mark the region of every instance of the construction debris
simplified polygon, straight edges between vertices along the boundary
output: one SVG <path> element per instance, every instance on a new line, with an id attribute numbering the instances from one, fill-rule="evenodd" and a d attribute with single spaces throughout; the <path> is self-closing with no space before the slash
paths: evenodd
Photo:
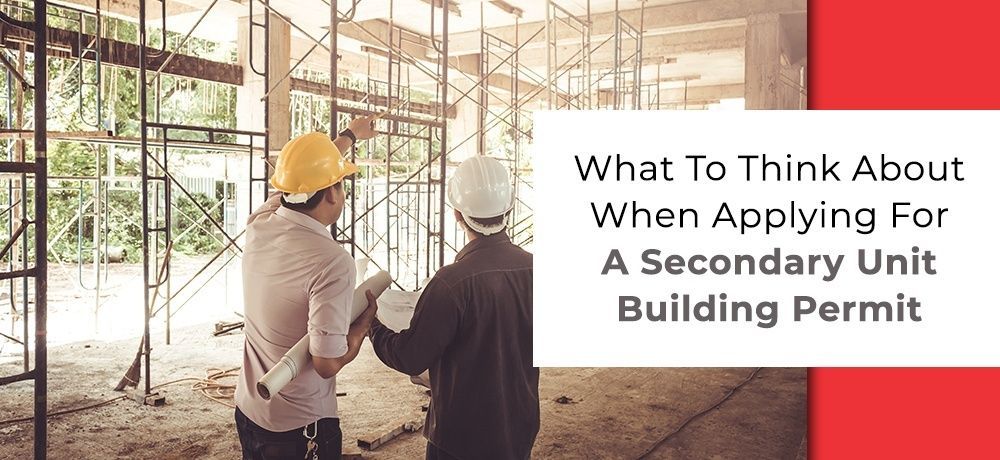
<path id="1" fill-rule="evenodd" d="M 573 399 L 573 398 L 563 395 L 554 399 L 555 402 L 559 404 L 575 404 L 579 402 L 579 401 Z"/>
<path id="2" fill-rule="evenodd" d="M 424 418 L 417 418 L 398 423 L 394 423 L 383 427 L 366 436 L 358 438 L 357 443 L 358 447 L 369 451 L 374 450 L 402 434 L 416 432 L 422 429 L 424 422 Z"/>

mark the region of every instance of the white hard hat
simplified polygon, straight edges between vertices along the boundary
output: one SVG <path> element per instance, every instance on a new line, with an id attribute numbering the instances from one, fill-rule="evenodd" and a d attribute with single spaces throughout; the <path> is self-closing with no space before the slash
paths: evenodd
<path id="1" fill-rule="evenodd" d="M 448 193 L 449 203 L 466 217 L 481 218 L 491 218 L 504 215 L 513 208 L 514 200 L 513 190 L 507 170 L 497 159 L 480 155 L 476 155 L 460 163 L 448 183 Z M 498 232 L 504 228 L 505 224 L 488 228 L 466 219 L 466 223 L 474 230 L 487 235 Z"/>

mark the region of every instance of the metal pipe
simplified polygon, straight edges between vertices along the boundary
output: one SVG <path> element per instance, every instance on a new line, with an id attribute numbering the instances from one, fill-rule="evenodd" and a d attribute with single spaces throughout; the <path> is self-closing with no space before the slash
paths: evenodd
<path id="1" fill-rule="evenodd" d="M 586 31 L 583 40 L 585 42 L 584 53 L 586 53 L 586 57 L 584 63 L 584 67 L 587 77 L 587 97 L 586 95 L 587 104 L 586 109 L 591 109 L 593 106 L 590 89 L 593 83 L 591 79 L 592 77 L 592 63 L 591 59 L 592 53 L 591 47 L 592 43 L 592 31 L 591 4 L 590 0 L 587 0 L 586 9 L 587 18 L 586 25 Z"/>
<path id="2" fill-rule="evenodd" d="M 270 155 L 272 148 L 271 142 L 272 134 L 270 129 L 271 117 L 269 108 L 270 95 L 266 93 L 263 100 L 264 104 L 264 151 L 263 155 L 264 165 L 264 175 L 261 181 L 264 185 L 264 192 L 263 201 L 267 199 L 269 180 Z M 263 85 L 265 89 L 270 85 L 271 78 L 270 57 L 270 39 L 271 15 L 265 12 L 265 16 L 263 24 L 264 32 L 264 53 L 265 65 L 263 73 Z M 254 181 L 252 172 L 253 168 L 253 156 L 248 162 L 251 172 L 249 179 L 251 189 Z M 253 208 L 252 189 L 251 196 L 248 201 L 252 212 Z M 250 151 L 252 151 L 253 138 L 252 136 L 247 139 L 251 145 Z M 247 3 L 252 4 L 254 0 L 251 0 Z M 234 243 L 235 246 L 235 239 L 231 239 Z M 269 0 L 264 1 L 269 3 Z"/>
<path id="3" fill-rule="evenodd" d="M 337 0 L 330 0 L 330 18 L 329 33 L 330 45 L 328 49 L 330 56 L 330 81 L 329 85 L 330 93 L 330 119 L 329 134 L 331 138 L 335 138 L 337 134 L 338 122 L 337 92 L 338 88 L 338 55 L 337 51 L 338 45 L 338 19 Z"/>
<path id="4" fill-rule="evenodd" d="M 36 84 L 34 96 L 34 112 L 35 185 L 34 189 L 35 219 L 35 340 L 34 431 L 35 459 L 45 459 L 47 454 L 47 233 L 47 206 L 48 202 L 47 189 L 47 80 L 47 0 L 34 0 L 34 80 Z"/>
<path id="5" fill-rule="evenodd" d="M 331 139 L 336 139 L 338 132 L 338 107 L 337 100 L 338 78 L 338 65 L 339 57 L 337 52 L 338 44 L 338 26 L 339 20 L 337 6 L 337 0 L 330 0 L 329 23 L 329 33 L 330 45 L 327 49 L 329 52 L 329 73 L 330 111 L 329 130 L 328 134 Z M 335 221 L 330 227 L 331 236 L 338 241 L 338 235 L 337 230 L 338 226 Z M 351 207 L 352 219 L 354 212 L 354 206 Z"/>
<path id="6" fill-rule="evenodd" d="M 170 181 L 164 181 L 163 185 L 164 189 L 164 236 L 167 252 L 164 257 L 163 270 L 165 273 L 165 302 L 167 313 L 165 321 L 165 343 L 169 346 L 171 338 L 171 320 L 170 315 L 171 305 L 170 300 L 171 284 L 169 256 L 169 252 L 173 243 L 172 234 L 172 185 Z M 164 131 L 162 150 L 163 161 L 162 168 L 164 175 L 169 175 L 168 169 L 169 165 L 167 142 L 168 137 Z M 208 214 L 198 202 L 194 203 L 206 214 Z M 222 230 L 223 234 L 227 235 L 222 227 L 217 226 Z M 181 187 L 182 191 L 187 192 Z M 189 197 L 193 199 L 189 193 Z"/>
<path id="7" fill-rule="evenodd" d="M 445 224 L 445 188 L 447 164 L 447 122 L 441 126 L 441 154 L 439 159 L 440 177 L 439 204 L 439 267 L 443 267 L 445 263 L 445 234 L 444 230 Z M 441 56 L 442 68 L 441 107 L 447 107 L 448 96 L 449 40 L 448 28 L 449 24 L 449 0 L 442 0 L 442 47 Z M 446 113 L 442 113 L 442 120 L 446 120 Z M 434 14 L 432 2 L 432 16 Z"/>
<path id="8" fill-rule="evenodd" d="M 20 189 L 18 195 L 20 203 L 20 217 L 26 221 L 28 212 L 27 201 L 27 174 L 23 172 L 20 176 Z M 30 350 L 28 339 L 29 329 L 28 321 L 23 321 L 22 330 L 22 335 L 24 339 L 23 350 L 23 367 L 26 372 L 29 370 Z M 16 104 L 16 122 L 18 127 L 22 127 L 24 123 L 24 106 L 25 98 L 23 87 L 17 94 Z M 22 317 L 27 318 L 29 313 L 28 278 L 23 276 L 21 283 Z M 22 75 L 25 71 L 26 44 L 21 43 L 18 50 L 18 68 Z M 23 140 L 15 142 L 15 159 L 24 162 L 26 153 L 25 142 Z M 20 267 L 26 267 L 28 262 L 28 241 L 25 237 L 21 242 L 21 252 Z M 13 292 L 13 282 L 11 288 Z"/>
<path id="9" fill-rule="evenodd" d="M 150 373 L 150 329 L 149 325 L 151 314 L 150 279 L 149 228 L 148 224 L 149 212 L 148 131 L 148 119 L 147 112 L 148 108 L 146 76 L 147 68 L 147 60 L 146 47 L 147 43 L 146 28 L 146 1 L 140 1 L 139 10 L 139 71 L 140 75 L 139 79 L 140 157 L 140 165 L 142 177 L 142 191 L 141 195 L 143 228 L 142 234 L 143 272 L 144 323 L 142 351 L 144 362 L 144 394 L 149 394 L 151 390 Z"/>
<path id="10" fill-rule="evenodd" d="M 9 71 L 9 75 L 16 79 L 17 81 L 21 83 L 22 88 L 31 90 L 32 86 L 18 70 L 8 59 L 5 54 L 0 54 L 0 63 Z M 11 88 L 14 85 L 10 85 Z"/>
<path id="11" fill-rule="evenodd" d="M 264 26 L 254 21 L 254 1 L 247 1 L 248 11 L 248 18 L 247 16 L 248 24 L 247 35 L 248 37 L 247 42 L 248 58 L 247 60 L 248 66 L 252 72 L 263 77 L 266 71 L 264 72 L 259 71 L 254 64 L 254 28 Z"/>
<path id="12" fill-rule="evenodd" d="M 391 271 L 392 269 L 391 216 L 391 203 L 389 191 L 392 172 L 391 167 L 391 161 L 392 155 L 388 153 L 391 149 L 392 145 L 392 138 L 390 133 L 386 137 L 386 149 L 387 153 L 385 161 L 386 173 L 386 197 L 389 205 L 386 210 L 386 229 L 385 238 L 387 251 L 386 252 L 386 265 L 387 271 Z M 394 59 L 396 55 L 392 46 L 387 51 L 388 62 L 387 67 L 386 94 L 387 106 L 392 106 L 393 102 L 393 72 L 395 65 Z M 389 35 L 388 40 L 390 44 L 394 44 L 395 31 L 393 24 L 394 2 L 389 0 L 389 18 L 388 29 Z M 351 229 L 353 236 L 356 226 L 352 221 Z M 390 125 L 390 132 L 399 125 L 398 124 Z"/>
<path id="13" fill-rule="evenodd" d="M 553 102 L 552 87 L 553 83 L 552 72 L 552 40 L 553 32 L 551 29 L 554 27 L 552 23 L 552 8 L 553 2 L 549 0 L 546 6 L 545 26 L 546 46 L 546 71 L 547 107 L 549 110 L 553 110 Z"/>

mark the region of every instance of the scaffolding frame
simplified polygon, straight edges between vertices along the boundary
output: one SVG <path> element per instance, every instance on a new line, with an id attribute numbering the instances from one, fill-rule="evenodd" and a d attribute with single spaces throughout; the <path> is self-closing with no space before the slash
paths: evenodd
<path id="1" fill-rule="evenodd" d="M 485 16 L 485 5 L 480 3 L 480 43 L 479 82 L 487 82 L 490 76 L 498 72 L 511 76 L 511 86 L 509 98 L 496 98 L 488 91 L 480 89 L 480 95 L 477 131 L 477 154 L 497 157 L 508 164 L 508 169 L 513 180 L 515 203 L 508 217 L 509 234 L 516 244 L 530 244 L 531 227 L 533 212 L 531 205 L 525 201 L 517 190 L 531 187 L 523 172 L 522 167 L 525 143 L 530 139 L 523 133 L 530 132 L 530 127 L 526 126 L 526 120 L 531 119 L 524 109 L 520 92 L 521 78 L 525 77 L 529 81 L 539 81 L 534 73 L 521 66 L 518 55 L 521 48 L 519 19 L 515 14 L 515 41 L 511 43 L 486 31 Z M 510 146 L 509 150 L 499 146 L 492 151 L 488 148 L 488 138 L 491 133 L 500 141 L 505 137 L 509 137 Z M 505 122 L 482 108 L 498 104 L 501 108 L 500 116 L 508 118 Z M 513 126 L 517 129 L 502 129 L 505 125 Z M 522 234 L 529 237 L 521 238 Z"/>
<path id="2" fill-rule="evenodd" d="M 350 247 L 352 255 L 367 257 L 376 268 L 389 271 L 397 287 L 418 289 L 421 281 L 444 265 L 446 250 L 455 248 L 447 239 L 444 190 L 447 166 L 447 95 L 451 84 L 448 80 L 448 40 L 432 40 L 435 57 L 421 57 L 434 65 L 434 70 L 428 69 L 417 57 L 404 52 L 404 31 L 393 23 L 394 4 L 389 0 L 389 39 L 387 43 L 360 24 L 353 24 L 380 44 L 380 56 L 385 58 L 388 76 L 384 81 L 368 78 L 366 87 L 369 91 L 362 114 L 381 113 L 379 131 L 383 135 L 366 143 L 366 162 L 361 166 L 366 182 L 361 182 L 357 176 L 352 176 L 349 183 L 352 191 L 349 205 L 332 231 L 336 240 Z M 416 69 L 435 80 L 436 111 L 425 119 L 416 119 L 411 111 L 411 96 L 409 86 L 409 69 Z M 338 84 L 335 57 L 331 57 L 331 101 L 330 134 L 337 133 L 348 120 L 340 113 L 351 113 L 337 100 Z M 440 24 L 442 35 L 447 38 L 449 9 L 446 0 L 438 4 L 429 4 L 432 31 Z M 392 157 L 415 146 L 418 151 L 426 149 L 426 156 L 417 164 L 408 164 L 394 179 L 393 171 L 402 165 Z M 336 13 L 336 1 L 331 1 L 331 30 L 335 36 L 341 19 Z M 377 164 L 373 155 L 377 144 L 385 144 L 384 164 Z M 375 223 L 377 210 L 383 203 L 385 228 L 380 232 Z M 370 177 L 384 168 L 383 187 L 380 193 Z M 351 149 L 351 159 L 358 163 L 358 145 Z M 414 212 L 399 204 L 419 204 Z M 359 195 L 365 196 L 364 209 L 359 208 Z M 358 235 L 358 227 L 365 229 L 363 238 Z M 423 199 L 413 197 L 422 190 Z M 421 267 L 421 251 L 425 252 Z"/>
<path id="3" fill-rule="evenodd" d="M 165 342 L 170 344 L 171 318 L 212 279 L 238 257 L 242 232 L 235 234 L 211 214 L 225 202 L 225 197 L 208 209 L 201 205 L 179 179 L 170 172 L 171 156 L 178 151 L 245 155 L 249 158 L 248 213 L 254 209 L 255 195 L 261 200 L 267 195 L 269 166 L 265 157 L 268 133 L 251 131 L 159 122 L 162 99 L 161 79 L 165 69 L 217 2 L 213 0 L 182 40 L 169 50 L 166 28 L 161 25 L 160 49 L 149 46 L 145 1 L 139 4 L 138 32 L 140 56 L 138 60 L 139 100 L 139 137 L 115 136 L 109 131 L 62 133 L 46 132 L 44 112 L 44 84 L 36 89 L 35 128 L 33 132 L 10 126 L 3 130 L 4 137 L 22 142 L 24 138 L 34 138 L 36 145 L 46 145 L 48 139 L 85 143 L 96 147 L 115 146 L 139 149 L 140 177 L 104 176 L 99 164 L 103 155 L 99 152 L 95 157 L 98 165 L 96 176 L 52 176 L 51 180 L 74 181 L 80 184 L 78 212 L 74 220 L 81 221 L 87 209 L 93 207 L 95 216 L 106 215 L 114 210 L 106 198 L 105 182 L 131 181 L 140 183 L 144 307 L 142 339 L 135 363 L 142 378 L 141 392 L 134 399 L 149 402 L 155 388 L 152 383 L 150 324 L 160 312 L 164 310 Z M 206 222 L 223 236 L 222 247 L 175 291 L 171 291 L 170 248 L 173 241 L 171 218 L 180 199 L 174 198 L 174 192 L 193 203 L 200 215 L 195 218 L 179 213 L 199 227 Z M 97 44 L 102 38 L 100 1 L 92 12 L 61 5 L 43 17 L 57 16 L 64 9 L 78 16 L 80 46 L 73 68 L 82 69 L 88 59 L 94 64 L 94 81 L 87 83 L 80 69 L 80 86 L 95 86 L 96 123 L 87 120 L 82 95 L 79 110 L 80 118 L 85 124 L 100 125 L 102 50 Z M 95 268 L 96 282 L 92 289 L 82 283 L 82 225 L 78 225 L 78 268 L 81 287 L 95 292 L 95 303 L 100 301 L 100 268 Z M 35 218 L 37 241 L 46 242 L 48 234 L 44 219 Z M 0 13 L 0 20 L 12 26 L 24 28 L 33 24 Z M 104 264 L 108 264 L 107 227 L 95 226 L 94 243 L 99 240 L 97 232 L 104 231 Z M 83 182 L 96 183 L 94 197 L 84 204 Z M 193 291 L 178 309 L 172 309 L 171 304 L 191 286 Z M 85 43 L 85 20 L 92 17 L 95 34 Z M 14 377 L 15 382 L 33 374 L 44 375 L 43 365 L 37 364 L 35 370 Z M 28 270 L 25 279 L 44 269 L 46 257 L 41 257 L 35 268 Z M 43 437 L 36 437 L 36 458 L 44 455 Z M 35 425 L 44 427 L 45 414 L 36 410 Z M 34 52 L 35 62 L 44 64 L 47 53 Z M 55 234 L 57 240 L 74 224 L 72 220 Z M 36 315 L 44 315 L 44 296 L 41 304 L 36 298 Z M 204 276 L 224 255 L 229 255 L 210 275 Z M 36 194 L 65 187 L 36 187 Z M 140 381 L 125 374 L 129 385 L 139 387 Z M 18 236 L 26 234 L 22 228 L 8 240 L 12 246 Z M 46 12 L 47 2 L 36 2 L 34 6 Z M 46 244 L 38 244 L 42 255 L 47 253 Z M 99 254 L 95 253 L 93 264 L 100 266 Z M 46 207 L 48 201 L 36 199 L 36 204 Z M 23 5 L 5 5 L 17 10 L 24 10 Z M 267 34 L 267 24 L 253 24 L 262 29 Z M 32 51 L 49 49 L 36 44 Z M 4 275 L 3 280 L 12 277 L 21 272 Z M 36 350 L 36 364 L 43 357 Z M 44 327 L 44 321 L 35 320 L 39 327 Z M 167 4 L 164 0 L 160 6 L 164 12 Z M 36 349 L 40 343 L 44 350 L 44 341 L 36 341 Z M 267 80 L 266 68 L 260 74 Z M 36 288 L 36 296 L 45 290 Z M 46 30 L 44 24 L 34 26 Z M 107 162 L 115 161 L 109 154 Z M 195 286 L 200 276 L 202 284 Z M 29 84 L 18 78 L 25 87 Z"/>
<path id="4" fill-rule="evenodd" d="M 225 255 L 229 255 L 202 284 L 195 293 L 243 252 L 239 241 L 244 233 L 235 234 L 201 205 L 170 170 L 172 154 L 178 150 L 246 153 L 248 160 L 248 213 L 254 209 L 255 195 L 261 203 L 267 195 L 270 166 L 267 160 L 270 133 L 160 122 L 161 84 L 162 71 L 216 3 L 212 2 L 173 51 L 167 51 L 166 27 L 161 27 L 163 49 L 149 52 L 146 2 L 139 2 L 139 77 L 140 167 L 141 177 L 144 320 L 140 354 L 143 391 L 140 399 L 148 403 L 155 394 L 151 374 L 151 345 L 150 322 L 160 311 L 164 311 L 166 344 L 170 345 L 171 321 L 177 310 L 172 310 L 172 302 Z M 200 213 L 199 219 L 208 221 L 224 239 L 223 246 L 176 291 L 172 291 L 170 258 L 173 241 L 171 220 L 176 200 L 172 197 L 175 190 L 193 203 Z M 250 26 L 249 30 L 250 70 L 263 78 L 265 88 L 269 88 L 268 46 L 264 47 L 264 69 L 254 67 L 253 52 L 254 29 L 261 29 L 265 44 L 269 38 L 271 14 L 265 14 L 263 23 L 254 21 L 254 1 L 248 3 Z M 168 56 L 151 76 L 149 66 L 151 58 L 162 56 L 169 52 Z M 151 91 L 155 93 L 154 116 L 151 121 L 149 95 Z M 170 133 L 186 133 L 175 138 Z M 166 9 L 166 0 L 161 0 L 162 8 Z M 264 94 L 265 108 L 269 96 Z M 265 109 L 265 126 L 269 114 Z M 158 298 L 163 300 L 157 308 Z"/>
<path id="5" fill-rule="evenodd" d="M 642 25 L 634 26 L 623 18 L 617 0 L 614 9 L 614 31 L 605 38 L 595 43 L 592 33 L 592 17 L 590 1 L 585 2 L 585 16 L 577 16 L 553 0 L 547 0 L 545 36 L 547 52 L 546 59 L 546 80 L 548 109 L 565 109 L 584 110 L 600 108 L 616 110 L 637 110 L 642 108 L 642 68 L 643 64 Z M 561 57 L 560 48 L 565 46 L 566 41 L 559 39 L 565 29 L 572 38 L 568 41 L 580 44 L 571 48 L 577 50 L 568 57 Z M 609 63 L 594 63 L 592 58 L 595 53 L 608 48 L 612 48 L 613 60 Z M 645 1 L 640 9 L 640 22 L 645 14 Z"/>
<path id="6" fill-rule="evenodd" d="M 522 196 L 532 189 L 530 161 L 523 148 L 531 138 L 531 121 L 526 108 L 539 99 L 556 109 L 635 108 L 653 105 L 642 97 L 642 26 L 634 27 L 622 18 L 616 4 L 614 33 L 594 45 L 589 0 L 583 17 L 574 14 L 553 0 L 547 0 L 544 26 L 525 35 L 516 12 L 504 10 L 516 19 L 513 42 L 486 30 L 484 9 L 499 6 L 480 4 L 480 53 L 476 72 L 461 71 L 450 75 L 472 84 L 465 90 L 449 79 L 449 0 L 430 1 L 430 33 L 425 38 L 434 55 L 416 56 L 407 51 L 407 31 L 394 23 L 394 0 L 389 2 L 388 41 L 353 19 L 359 0 L 352 0 L 346 13 L 339 12 L 337 0 L 326 0 L 330 14 L 328 31 L 318 38 L 308 34 L 267 0 L 248 1 L 248 68 L 263 79 L 264 126 L 271 126 L 268 99 L 280 84 L 290 79 L 317 48 L 329 53 L 329 82 L 310 81 L 326 87 L 326 94 L 292 98 L 292 112 L 315 130 L 317 101 L 329 100 L 329 134 L 334 137 L 352 116 L 382 113 L 378 125 L 379 137 L 352 148 L 348 155 L 363 171 L 349 180 L 350 199 L 340 220 L 331 229 L 332 235 L 356 256 L 370 257 L 375 267 L 391 271 L 399 289 L 415 289 L 445 263 L 448 255 L 457 253 L 466 240 L 457 224 L 448 226 L 445 187 L 452 153 L 473 143 L 475 154 L 499 157 L 512 173 L 517 199 L 508 221 L 508 233 L 516 244 L 532 242 L 532 208 Z M 162 22 L 149 19 L 147 2 L 141 0 L 138 13 L 139 137 L 128 138 L 107 133 L 47 133 L 44 121 L 32 127 L 37 160 L 29 166 L 0 163 L 21 176 L 45 177 L 46 139 L 139 149 L 140 176 L 128 179 L 138 185 L 142 203 L 143 331 L 137 360 L 143 381 L 134 381 L 139 399 L 146 401 L 156 395 L 151 375 L 151 323 L 164 312 L 166 344 L 170 343 L 170 320 L 206 284 L 240 256 L 242 235 L 213 216 L 221 202 L 202 207 L 174 172 L 178 151 L 235 155 L 248 159 L 249 213 L 267 194 L 272 133 L 162 122 L 160 106 L 165 98 L 161 78 L 218 0 L 212 0 L 183 37 L 170 47 L 166 25 L 167 0 L 158 1 Z M 34 272 L 36 309 L 35 396 L 36 458 L 45 458 L 45 289 L 47 228 L 44 221 L 46 180 L 34 189 L 36 252 Z M 68 10 L 79 21 L 77 67 L 80 85 L 96 88 L 97 108 L 87 111 L 81 91 L 80 116 L 90 127 L 104 128 L 101 77 L 106 66 L 100 43 L 105 37 L 99 0 L 94 10 Z M 365 96 L 358 101 L 340 81 L 338 69 L 338 26 L 348 22 L 373 44 L 368 56 L 387 66 L 386 79 L 367 77 Z M 186 281 L 171 276 L 171 247 L 184 235 L 172 232 L 174 217 L 190 220 L 217 233 L 222 247 Z M 314 42 L 283 76 L 270 75 L 272 21 L 284 21 Z M 111 212 L 103 184 L 109 180 L 98 167 L 96 177 L 58 177 L 80 183 L 79 215 L 89 211 L 106 216 Z M 463 139 L 449 137 L 448 115 L 461 102 L 475 105 L 477 129 Z M 544 75 L 520 63 L 520 53 L 543 35 L 548 50 Z M 409 74 L 421 74 L 434 81 L 425 110 L 417 110 Z M 592 63 L 594 52 L 614 47 L 614 60 L 608 68 Z M 28 83 L 1 51 L 9 82 Z M 45 20 L 30 24 L 0 13 L 1 21 L 16 27 L 45 27 Z M 94 205 L 83 200 L 83 182 L 97 183 Z M 196 216 L 185 215 L 175 208 L 181 199 L 196 203 Z M 45 87 L 36 90 L 35 114 L 45 114 Z M 510 79 L 510 89 L 498 90 L 490 81 L 499 75 Z M 44 33 L 36 35 L 34 50 L 47 50 Z M 602 83 L 610 83 L 613 96 L 602 104 Z M 45 19 L 47 1 L 35 1 L 34 10 Z M 45 81 L 45 69 L 36 67 L 35 81 Z M 21 124 L 7 127 L 27 137 Z M 36 62 L 44 62 L 47 52 L 36 52 Z M 105 161 L 112 161 L 113 152 L 105 152 Z M 507 142 L 493 149 L 490 142 Z M 262 40 L 262 55 L 255 53 Z M 384 158 L 375 154 L 384 147 Z"/>
<path id="7" fill-rule="evenodd" d="M 586 18 L 580 18 L 561 6 L 553 0 L 547 0 L 545 33 L 547 50 L 546 57 L 547 66 L 546 81 L 548 105 L 549 110 L 567 108 L 584 110 L 592 108 L 592 71 L 590 57 L 592 52 L 591 43 L 591 18 L 590 1 L 586 1 Z M 578 40 L 574 35 L 579 35 L 579 50 L 560 61 L 560 30 L 568 29 L 574 36 L 573 41 Z M 560 95 L 559 84 L 565 75 L 567 90 Z M 598 50 L 608 42 L 604 41 L 593 48 Z"/>
<path id="8" fill-rule="evenodd" d="M 11 156 L 0 163 L 0 173 L 17 173 L 21 215 L 17 227 L 11 227 L 9 237 L 0 253 L 0 258 L 10 254 L 8 269 L 0 274 L 0 279 L 10 282 L 12 309 L 16 293 L 21 300 L 24 326 L 20 340 L 23 346 L 24 373 L 0 377 L 0 385 L 29 380 L 33 381 L 33 407 L 34 455 L 36 459 L 45 459 L 47 452 L 47 236 L 48 179 L 47 150 L 47 69 L 46 52 L 34 56 L 33 84 L 29 85 L 22 74 L 18 79 L 22 85 L 17 92 L 19 101 L 28 88 L 33 90 L 33 135 L 34 154 L 32 160 L 28 159 L 21 143 L 8 152 Z M 0 22 L 30 31 L 33 35 L 33 50 L 47 50 L 47 0 L 35 0 L 30 20 L 17 19 L 0 10 Z M 30 367 L 30 341 L 28 323 L 30 297 L 29 284 L 33 284 L 34 318 L 34 367 Z M 33 218 L 28 221 L 28 175 L 33 179 Z M 23 52 L 18 68 L 7 67 L 8 90 L 12 87 L 13 74 L 23 72 Z M 21 241 L 20 259 L 15 269 L 11 250 Z M 29 237 L 34 248 L 34 266 L 29 266 Z M 4 212 L 10 212 L 10 224 L 14 222 L 14 210 L 19 204 L 12 204 Z M 16 129 L 21 129 L 20 105 Z M 20 280 L 21 289 L 17 293 L 14 285 Z M 7 125 L 11 128 L 12 121 L 8 110 Z M 9 182 L 11 193 L 15 186 L 14 181 Z"/>

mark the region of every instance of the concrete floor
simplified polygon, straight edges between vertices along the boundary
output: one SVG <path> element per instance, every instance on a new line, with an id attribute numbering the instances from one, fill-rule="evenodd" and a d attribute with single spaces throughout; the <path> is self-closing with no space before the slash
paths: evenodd
<path id="1" fill-rule="evenodd" d="M 534 449 L 535 458 L 636 458 L 688 417 L 712 405 L 748 375 L 753 369 L 685 368 L 657 369 L 602 368 L 542 369 L 540 389 L 543 425 Z M 56 459 L 106 458 L 189 458 L 234 459 L 240 457 L 231 409 L 209 400 L 184 383 L 165 387 L 167 406 L 155 408 L 124 401 L 50 420 L 49 457 Z M 648 458 L 791 459 L 800 454 L 806 428 L 806 369 L 767 368 L 721 405 L 655 448 Z M 357 438 L 379 428 L 422 416 L 420 408 L 428 398 L 405 377 L 382 366 L 367 345 L 358 360 L 350 365 L 338 381 L 338 389 L 349 394 L 339 399 L 346 446 L 354 446 Z M 50 354 L 50 411 L 75 407 L 119 395 L 111 390 L 130 361 L 138 342 L 134 339 L 109 342 L 81 342 L 54 347 Z M 211 337 L 209 324 L 187 327 L 175 333 L 174 344 L 167 346 L 154 341 L 153 384 L 188 376 L 202 376 L 207 368 L 232 368 L 239 364 L 243 335 Z M 0 426 L 0 458 L 27 458 L 32 450 L 31 423 Z M 31 415 L 31 383 L 24 382 L 0 388 L 0 420 Z M 407 434 L 364 456 L 375 459 L 421 458 L 425 440 L 418 434 Z M 18 365 L 0 362 L 0 374 L 16 373 Z M 572 401 L 564 404 L 555 401 L 563 396 Z"/>

